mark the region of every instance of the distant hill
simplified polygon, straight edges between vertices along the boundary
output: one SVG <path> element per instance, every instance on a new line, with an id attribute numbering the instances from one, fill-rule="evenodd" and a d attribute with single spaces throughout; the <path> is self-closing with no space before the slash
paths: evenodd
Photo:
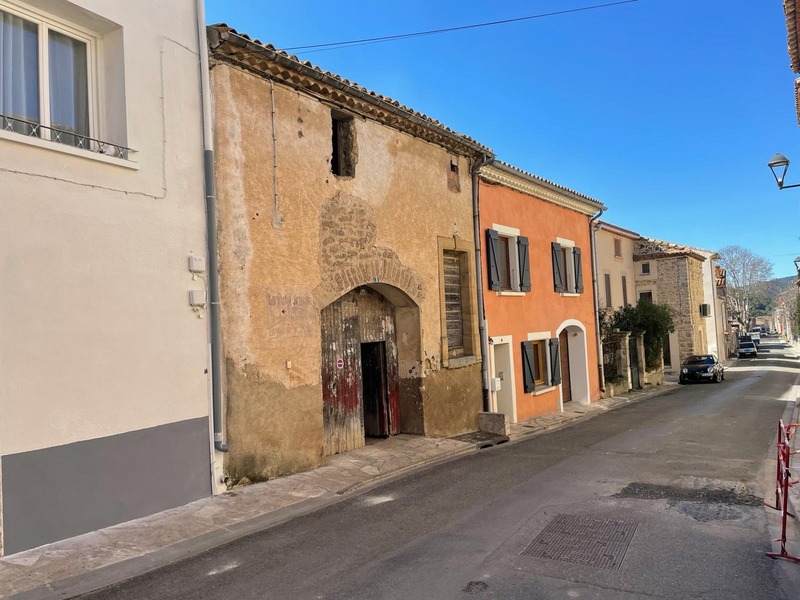
<path id="1" fill-rule="evenodd" d="M 775 309 L 776 299 L 779 294 L 785 292 L 786 290 L 794 288 L 797 278 L 793 276 L 778 278 L 770 280 L 766 283 L 763 293 L 759 295 L 759 299 L 753 304 L 753 316 L 763 316 L 772 314 Z"/>
<path id="2" fill-rule="evenodd" d="M 774 279 L 767 282 L 766 295 L 770 297 L 774 297 L 790 288 L 794 287 L 797 277 L 793 276 Z"/>

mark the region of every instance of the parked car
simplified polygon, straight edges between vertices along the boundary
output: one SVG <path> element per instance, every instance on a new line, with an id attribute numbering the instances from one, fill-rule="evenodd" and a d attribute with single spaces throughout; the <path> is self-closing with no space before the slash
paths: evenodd
<path id="1" fill-rule="evenodd" d="M 751 338 L 754 343 L 758 346 L 760 343 L 760 332 L 752 331 L 751 331 L 747 333 Z"/>
<path id="2" fill-rule="evenodd" d="M 694 355 L 687 358 L 682 364 L 679 379 L 679 383 L 684 384 L 690 382 L 705 381 L 709 381 L 717 383 L 724 380 L 724 368 L 715 355 L 708 355 Z"/>
<path id="3" fill-rule="evenodd" d="M 757 348 L 754 342 L 740 342 L 738 352 L 738 357 L 741 358 L 748 357 L 757 358 L 758 355 Z"/>

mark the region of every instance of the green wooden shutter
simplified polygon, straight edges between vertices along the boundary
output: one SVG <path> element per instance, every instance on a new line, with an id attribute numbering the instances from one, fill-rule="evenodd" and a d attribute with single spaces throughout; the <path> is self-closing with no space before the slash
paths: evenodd
<path id="1" fill-rule="evenodd" d="M 520 283 L 520 290 L 524 292 L 531 291 L 531 277 L 530 270 L 529 247 L 529 242 L 527 237 L 521 236 L 517 236 L 517 243 L 519 263 Z"/>
<path id="2" fill-rule="evenodd" d="M 584 290 L 583 279 L 582 275 L 581 249 L 576 246 L 573 250 L 574 267 L 576 286 L 576 292 L 581 294 Z"/>
<path id="3" fill-rule="evenodd" d="M 551 338 L 549 341 L 550 363 L 550 379 L 551 385 L 557 385 L 561 383 L 560 353 L 559 346 L 559 338 Z"/>
<path id="4" fill-rule="evenodd" d="M 522 358 L 523 382 L 524 392 L 529 393 L 534 391 L 535 387 L 534 360 L 534 346 L 532 341 L 525 341 L 521 342 Z"/>
<path id="5" fill-rule="evenodd" d="M 489 289 L 499 291 L 501 288 L 501 281 L 499 269 L 498 255 L 499 235 L 497 231 L 490 229 L 486 229 L 486 252 L 488 265 Z"/>
<path id="6" fill-rule="evenodd" d="M 562 293 L 566 291 L 564 273 L 565 275 L 565 267 L 562 256 L 560 244 L 553 242 L 551 245 L 552 263 L 553 267 L 554 291 Z"/>

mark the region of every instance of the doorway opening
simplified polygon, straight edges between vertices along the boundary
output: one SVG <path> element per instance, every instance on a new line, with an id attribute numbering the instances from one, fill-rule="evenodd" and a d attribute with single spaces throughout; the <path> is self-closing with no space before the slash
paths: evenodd
<path id="1" fill-rule="evenodd" d="M 386 342 L 368 342 L 360 344 L 362 375 L 362 389 L 364 428 L 364 436 L 383 438 L 389 436 L 392 429 L 388 393 L 386 359 Z"/>

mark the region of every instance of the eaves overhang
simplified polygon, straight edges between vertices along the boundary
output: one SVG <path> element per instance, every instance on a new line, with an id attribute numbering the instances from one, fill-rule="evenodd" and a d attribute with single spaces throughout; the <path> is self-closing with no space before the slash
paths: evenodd
<path id="1" fill-rule="evenodd" d="M 232 65 L 307 93 L 333 105 L 438 145 L 454 153 L 474 158 L 494 159 L 492 150 L 469 137 L 455 132 L 438 121 L 401 104 L 393 99 L 380 95 L 330 72 L 324 71 L 309 62 L 280 50 L 269 44 L 264 44 L 223 24 L 207 26 L 208 42 L 212 60 Z"/>
<path id="2" fill-rule="evenodd" d="M 498 184 L 531 196 L 572 210 L 591 217 L 598 212 L 607 208 L 600 201 L 545 179 L 519 169 L 501 161 L 495 161 L 490 165 L 481 167 L 479 177 L 489 183 Z"/>
<path id="3" fill-rule="evenodd" d="M 800 41 L 798 38 L 798 10 L 800 6 L 800 0 L 784 0 L 783 4 L 786 22 L 788 50 L 792 70 L 796 73 L 800 73 Z"/>
<path id="4" fill-rule="evenodd" d="M 609 223 L 604 221 L 598 221 L 596 226 L 598 230 L 602 230 L 619 236 L 628 238 L 633 240 L 637 240 L 641 238 L 640 234 Z"/>

